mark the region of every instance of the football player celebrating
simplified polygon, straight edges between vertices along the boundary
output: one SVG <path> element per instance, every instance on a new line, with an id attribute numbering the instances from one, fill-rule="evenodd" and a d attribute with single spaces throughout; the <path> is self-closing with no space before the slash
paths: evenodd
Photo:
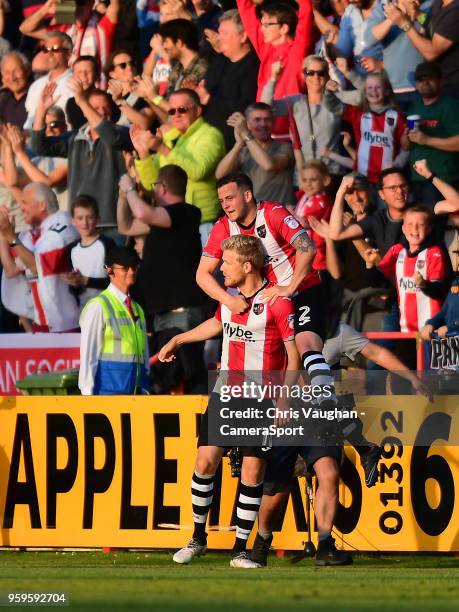
<path id="1" fill-rule="evenodd" d="M 223 334 L 223 340 L 220 376 L 239 376 L 239 381 L 247 371 L 276 371 L 297 370 L 300 364 L 293 333 L 294 306 L 288 297 L 272 295 L 268 303 L 262 296 L 272 289 L 272 285 L 261 275 L 264 268 L 264 251 L 257 237 L 238 234 L 225 239 L 221 245 L 222 271 L 226 287 L 238 288 L 238 295 L 234 298 L 244 304 L 244 308 L 231 308 L 225 303 L 221 303 L 214 317 L 191 330 L 173 337 L 161 350 L 158 358 L 164 362 L 173 360 L 181 345 L 205 340 Z M 206 552 L 206 522 L 213 496 L 214 477 L 226 448 L 210 445 L 208 437 L 209 413 L 220 410 L 221 402 L 219 392 L 211 393 L 207 410 L 201 422 L 196 463 L 191 485 L 194 528 L 193 537 L 187 545 L 175 553 L 173 560 L 181 565 Z M 262 447 L 244 447 L 240 486 L 236 516 L 236 537 L 231 566 L 241 568 L 257 568 L 259 564 L 250 560 L 245 552 L 247 540 L 255 521 L 262 498 L 264 466 L 263 451 Z"/>

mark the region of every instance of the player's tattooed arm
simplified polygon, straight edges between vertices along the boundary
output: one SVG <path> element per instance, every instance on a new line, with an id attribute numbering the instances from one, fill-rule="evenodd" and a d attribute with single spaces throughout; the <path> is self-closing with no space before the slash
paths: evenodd
<path id="1" fill-rule="evenodd" d="M 313 254 L 315 254 L 316 248 L 313 242 L 309 236 L 306 232 L 305 232 L 294 238 L 296 239 L 292 242 L 292 246 L 293 246 L 297 252 L 308 253 L 312 251 Z"/>

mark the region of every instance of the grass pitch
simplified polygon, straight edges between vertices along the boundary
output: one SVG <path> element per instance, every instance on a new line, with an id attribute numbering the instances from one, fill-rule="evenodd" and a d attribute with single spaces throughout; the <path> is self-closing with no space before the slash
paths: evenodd
<path id="1" fill-rule="evenodd" d="M 279 559 L 271 555 L 269 567 L 258 570 L 242 570 L 229 568 L 229 554 L 211 553 L 187 566 L 172 564 L 170 552 L 81 552 L 73 553 L 0 551 L 0 590 L 3 595 L 8 592 L 67 592 L 70 598 L 69 609 L 74 610 L 188 610 L 192 611 L 225 610 L 297 610 L 341 612 L 370 611 L 459 611 L 459 558 L 440 556 L 415 555 L 354 556 L 354 566 L 339 568 L 316 568 L 308 558 L 296 565 L 290 564 L 288 558 Z"/>

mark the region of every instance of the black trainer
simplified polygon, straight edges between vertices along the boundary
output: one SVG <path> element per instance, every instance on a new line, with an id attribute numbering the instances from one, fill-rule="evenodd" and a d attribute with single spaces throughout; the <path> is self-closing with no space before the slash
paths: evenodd
<path id="1" fill-rule="evenodd" d="M 319 542 L 315 560 L 315 565 L 320 566 L 324 566 L 349 565 L 353 563 L 353 560 L 351 555 L 345 551 L 337 550 L 335 545 L 335 541 L 331 536 L 324 540 Z"/>
<path id="2" fill-rule="evenodd" d="M 364 454 L 360 457 L 361 464 L 364 470 L 365 476 L 365 483 L 367 487 L 371 487 L 375 485 L 378 481 L 379 477 L 378 464 L 380 460 L 382 452 L 382 447 L 376 445 L 372 445 L 370 449 Z"/>
<path id="3" fill-rule="evenodd" d="M 273 539 L 273 535 L 271 534 L 268 539 L 264 539 L 258 532 L 250 555 L 250 559 L 255 562 L 263 566 L 267 566 L 267 559 L 269 550 Z"/>

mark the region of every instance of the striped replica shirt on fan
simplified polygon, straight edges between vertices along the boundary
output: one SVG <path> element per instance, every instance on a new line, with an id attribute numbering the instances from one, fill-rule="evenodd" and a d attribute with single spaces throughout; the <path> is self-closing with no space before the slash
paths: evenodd
<path id="1" fill-rule="evenodd" d="M 265 283 L 261 288 L 252 298 L 246 298 L 250 306 L 243 314 L 234 314 L 224 305 L 220 304 L 214 317 L 221 322 L 223 327 L 223 341 L 221 363 L 221 371 L 238 372 L 261 371 L 265 372 L 274 371 L 285 371 L 287 364 L 287 356 L 284 346 L 285 342 L 294 340 L 294 306 L 289 298 L 280 297 L 271 305 L 262 300 L 261 293 L 273 284 Z"/>
<path id="2" fill-rule="evenodd" d="M 381 171 L 392 166 L 400 150 L 400 143 L 406 124 L 404 117 L 401 113 L 394 109 L 388 109 L 380 113 L 372 112 L 363 112 L 360 108 L 353 106 L 346 106 L 342 118 L 352 124 L 355 139 L 357 148 L 356 169 L 359 173 L 367 177 L 370 183 L 378 183 Z"/>
<path id="3" fill-rule="evenodd" d="M 62 280 L 61 275 L 69 271 L 67 247 L 78 238 L 78 234 L 72 225 L 70 215 L 63 211 L 58 211 L 48 216 L 41 224 L 38 232 L 24 232 L 20 237 L 21 242 L 26 248 L 34 253 L 37 272 L 37 277 L 27 279 L 30 283 L 34 302 L 35 314 L 34 322 L 42 328 L 47 328 L 52 332 L 61 332 L 73 330 L 78 328 L 79 309 L 75 297 L 70 293 L 68 285 Z"/>
<path id="4" fill-rule="evenodd" d="M 440 247 L 436 246 L 428 247 L 412 255 L 400 244 L 396 244 L 388 250 L 378 267 L 387 278 L 395 276 L 400 314 L 400 331 L 405 332 L 416 332 L 425 325 L 426 321 L 439 312 L 443 301 L 426 296 L 415 284 L 415 275 L 418 271 L 426 281 L 440 282 L 445 280 L 447 273 L 447 265 L 445 255 Z"/>
<path id="5" fill-rule="evenodd" d="M 308 218 L 312 216 L 319 220 L 323 220 L 328 221 L 331 215 L 332 203 L 329 197 L 325 192 L 322 192 L 311 196 L 302 195 L 296 206 L 294 211 L 296 217 L 302 219 L 307 229 L 307 233 L 316 246 L 317 252 L 313 264 L 314 270 L 324 270 L 327 268 L 326 259 L 326 241 L 310 228 Z"/>
<path id="6" fill-rule="evenodd" d="M 289 284 L 294 271 L 296 251 L 292 244 L 297 237 L 306 233 L 299 223 L 282 204 L 264 201 L 258 204 L 256 218 L 250 226 L 243 226 L 231 221 L 225 216 L 219 219 L 213 227 L 204 250 L 204 255 L 218 259 L 222 258 L 221 242 L 231 236 L 239 234 L 254 235 L 260 239 L 265 253 L 265 259 L 264 276 L 272 283 L 285 286 Z M 312 271 L 303 280 L 298 289 L 298 293 L 321 282 L 316 271 Z"/>

